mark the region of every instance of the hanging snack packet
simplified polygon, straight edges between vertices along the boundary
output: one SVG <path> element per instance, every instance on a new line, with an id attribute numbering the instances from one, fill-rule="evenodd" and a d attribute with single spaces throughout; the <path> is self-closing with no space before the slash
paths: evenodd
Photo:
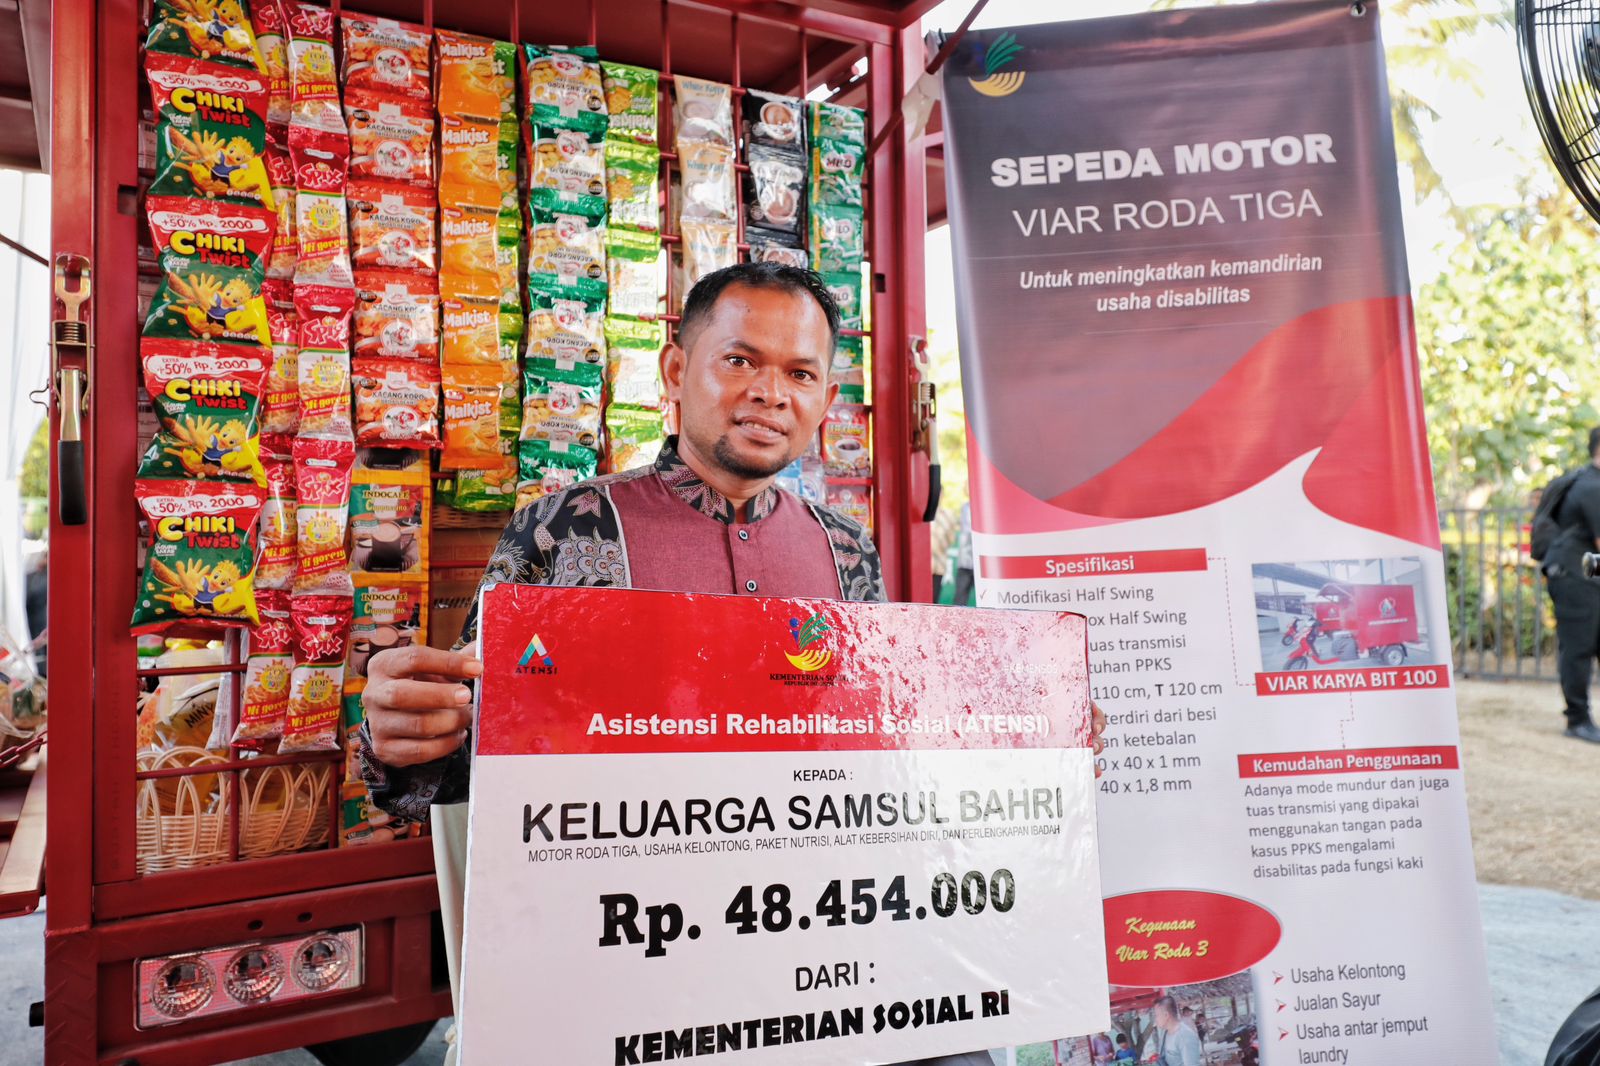
<path id="1" fill-rule="evenodd" d="M 518 447 L 518 480 L 515 503 L 519 507 L 532 501 L 563 490 L 581 481 L 594 477 L 598 467 L 598 454 L 589 448 L 565 442 L 537 439 L 522 441 Z"/>
<path id="2" fill-rule="evenodd" d="M 150 30 L 146 40 L 146 50 L 150 58 L 178 57 L 210 61 L 228 67 L 262 74 L 266 72 L 258 46 L 256 35 L 242 0 L 155 0 L 150 19 Z"/>
<path id="3" fill-rule="evenodd" d="M 530 274 L 553 275 L 562 286 L 579 291 L 604 295 L 606 287 L 605 227 L 593 224 L 582 214 L 571 214 L 529 206 L 528 267 Z"/>
<path id="4" fill-rule="evenodd" d="M 521 316 L 522 215 L 514 208 L 508 210 L 503 208 L 497 217 L 496 264 L 499 281 L 501 314 Z"/>
<path id="5" fill-rule="evenodd" d="M 823 102 L 812 102 L 811 106 L 811 137 L 813 141 L 827 139 L 842 141 L 859 146 L 866 146 L 866 113 L 859 109 Z"/>
<path id="6" fill-rule="evenodd" d="M 442 280 L 441 303 L 442 318 L 441 341 L 441 360 L 446 365 L 497 365 L 500 361 L 499 328 L 499 297 L 497 280 L 492 278 L 447 276 Z"/>
<path id="7" fill-rule="evenodd" d="M 263 463 L 266 474 L 267 495 L 262 507 L 258 539 L 259 555 L 256 571 L 256 588 L 288 590 L 292 588 L 297 566 L 297 501 L 292 456 L 264 455 Z"/>
<path id="8" fill-rule="evenodd" d="M 516 48 L 508 42 L 439 30 L 436 34 L 438 47 L 437 90 L 437 110 L 442 115 L 471 116 L 495 120 L 507 109 L 507 100 L 514 104 Z"/>
<path id="9" fill-rule="evenodd" d="M 862 185 L 865 169 L 865 147 L 848 141 L 820 137 L 814 142 L 812 154 L 813 200 L 820 203 L 861 207 L 862 203 Z"/>
<path id="10" fill-rule="evenodd" d="M 264 76 L 253 72 L 238 72 L 185 58 L 151 53 L 145 58 L 157 128 L 155 172 L 149 191 L 151 195 L 197 197 L 250 206 L 274 207 L 268 175 L 262 157 L 267 144 L 266 119 L 269 92 Z"/>
<path id="11" fill-rule="evenodd" d="M 350 325 L 354 299 L 354 290 L 327 286 L 307 286 L 295 289 L 295 309 L 298 320 L 299 342 L 298 361 L 299 435 L 349 441 L 353 433 L 350 403 Z"/>
<path id="12" fill-rule="evenodd" d="M 859 272 L 864 258 L 864 219 L 861 207 L 815 203 L 811 205 L 811 248 L 813 268 L 824 274 Z"/>
<path id="13" fill-rule="evenodd" d="M 440 120 L 440 184 L 460 186 L 466 188 L 499 188 L 498 168 L 499 124 L 495 119 L 445 114 Z"/>
<path id="14" fill-rule="evenodd" d="M 734 264 L 738 261 L 737 234 L 735 225 L 731 222 L 693 220 L 685 218 L 682 222 L 682 251 L 683 281 L 680 292 L 685 295 L 699 279 L 714 271 Z"/>
<path id="15" fill-rule="evenodd" d="M 387 584 L 357 587 L 355 596 L 346 684 L 347 692 L 352 682 L 367 677 L 368 664 L 373 656 L 392 649 L 425 644 L 428 607 L 428 591 L 420 585 Z"/>
<path id="16" fill-rule="evenodd" d="M 225 346 L 145 337 L 139 345 L 145 385 L 160 426 L 139 468 L 138 477 L 238 480 L 266 484 L 260 460 L 259 407 L 271 358 L 270 350 L 244 346 Z"/>
<path id="17" fill-rule="evenodd" d="M 658 234 L 617 227 L 609 230 L 607 236 L 607 258 L 608 292 L 612 314 L 642 318 L 652 318 L 661 312 L 662 284 L 660 261 L 660 238 Z"/>
<path id="18" fill-rule="evenodd" d="M 440 274 L 446 277 L 460 279 L 489 279 L 499 286 L 498 253 L 499 213 L 493 196 L 472 199 L 460 186 L 441 187 L 441 225 Z"/>
<path id="19" fill-rule="evenodd" d="M 431 36 L 424 27 L 382 18 L 360 15 L 345 14 L 340 17 L 344 45 L 342 79 L 347 93 L 367 90 L 391 93 L 432 101 L 430 56 Z"/>
<path id="20" fill-rule="evenodd" d="M 351 567 L 357 585 L 403 581 L 425 581 L 428 573 L 428 522 L 431 479 L 426 469 L 400 473 L 370 466 L 356 471 L 349 502 L 349 519 L 352 542 Z"/>
<path id="21" fill-rule="evenodd" d="M 354 390 L 355 440 L 362 447 L 396 447 L 430 449 L 439 445 L 439 368 L 436 363 L 407 359 L 368 358 L 355 360 L 351 378 Z"/>
<path id="22" fill-rule="evenodd" d="M 601 67 L 606 106 L 609 116 L 608 137 L 614 141 L 626 141 L 646 145 L 658 145 L 659 129 L 659 74 L 654 70 L 618 63 L 602 62 Z"/>
<path id="23" fill-rule="evenodd" d="M 829 483 L 826 488 L 826 503 L 827 507 L 857 522 L 870 534 L 873 527 L 873 516 L 871 502 L 871 485 L 845 485 Z"/>
<path id="24" fill-rule="evenodd" d="M 604 133 L 607 127 L 606 97 L 596 50 L 588 46 L 572 47 L 525 44 L 523 49 L 528 114 L 533 124 L 556 128 L 581 129 Z"/>
<path id="25" fill-rule="evenodd" d="M 823 275 L 825 286 L 837 305 L 840 315 L 840 328 L 859 331 L 863 329 L 862 302 L 862 275 L 858 270 Z"/>
<path id="26" fill-rule="evenodd" d="M 340 107 L 340 96 L 333 43 L 334 29 L 333 15 L 329 9 L 293 0 L 285 0 L 289 32 L 289 72 L 291 95 L 291 125 L 309 126 L 329 132 L 345 133 L 346 129 Z"/>
<path id="27" fill-rule="evenodd" d="M 864 374 L 865 366 L 864 338 L 856 336 L 841 336 L 836 344 L 833 357 L 831 374 L 841 383 L 841 397 L 847 402 L 863 402 L 859 395 L 845 398 L 843 390 L 854 385 L 858 394 L 864 387 L 865 378 Z"/>
<path id="28" fill-rule="evenodd" d="M 257 0 L 252 5 L 252 22 L 261 58 L 268 82 L 268 103 L 266 116 L 269 127 L 279 131 L 287 126 L 290 118 L 291 104 L 286 28 L 283 8 L 274 0 Z"/>
<path id="29" fill-rule="evenodd" d="M 573 209 L 592 215 L 603 214 L 606 193 L 604 139 L 603 134 L 579 129 L 562 129 L 551 126 L 531 126 L 529 190 L 548 190 L 590 200 L 579 202 Z"/>
<path id="30" fill-rule="evenodd" d="M 300 437 L 295 440 L 293 450 L 297 492 L 297 541 L 298 565 L 294 588 L 296 594 L 348 595 L 350 586 L 346 540 L 347 508 L 355 446 L 349 441 Z"/>
<path id="31" fill-rule="evenodd" d="M 529 360 L 524 369 L 522 440 L 540 439 L 575 443 L 593 449 L 598 447 L 601 427 L 602 367 L 584 362 Z"/>
<path id="32" fill-rule="evenodd" d="M 722 145 L 690 143 L 680 146 L 679 166 L 682 173 L 682 201 L 681 218 L 686 219 L 705 219 L 733 222 L 737 216 L 734 185 L 735 165 L 732 149 Z"/>
<path id="33" fill-rule="evenodd" d="M 732 89 L 727 85 L 679 75 L 674 78 L 675 100 L 675 139 L 681 152 L 684 145 L 691 143 L 709 143 L 731 148 L 734 144 Z"/>
<path id="34" fill-rule="evenodd" d="M 529 296 L 528 335 L 525 353 L 528 359 L 562 360 L 600 365 L 604 358 L 605 297 L 592 292 L 584 293 L 564 288 L 549 276 L 529 275 Z"/>
<path id="35" fill-rule="evenodd" d="M 298 242 L 295 210 L 295 177 L 292 161 L 287 150 L 269 142 L 264 159 L 276 209 L 276 225 L 266 270 L 267 278 L 292 281 L 297 266 Z"/>
<path id="36" fill-rule="evenodd" d="M 607 141 L 605 149 L 606 178 L 609 201 L 609 220 L 612 225 L 627 226 L 649 231 L 660 231 L 659 178 L 659 150 L 652 145 L 612 139 Z"/>
<path id="37" fill-rule="evenodd" d="M 499 409 L 498 430 L 500 434 L 516 436 L 520 433 L 522 414 L 521 368 L 519 362 L 514 358 L 509 361 L 502 361 L 500 366 L 499 393 Z"/>
<path id="38" fill-rule="evenodd" d="M 792 154 L 803 154 L 805 141 L 805 103 L 797 98 L 772 94 L 757 90 L 747 90 L 741 100 L 742 125 L 747 146 L 764 145 L 787 150 Z"/>
<path id="39" fill-rule="evenodd" d="M 142 332 L 144 337 L 220 341 L 270 346 L 271 338 L 261 292 L 273 231 L 273 213 L 264 209 L 170 197 L 151 196 L 145 201 L 153 242 L 162 277 Z"/>
<path id="40" fill-rule="evenodd" d="M 131 625 L 134 634 L 158 632 L 175 623 L 198 621 L 227 626 L 254 625 L 258 620 L 253 581 L 256 552 L 254 530 L 263 501 L 263 490 L 254 484 L 142 479 L 135 482 L 136 497 L 150 530 L 142 583 Z"/>
<path id="41" fill-rule="evenodd" d="M 354 356 L 418 360 L 436 364 L 439 357 L 439 300 L 436 280 L 431 276 L 393 272 L 371 271 L 358 273 L 354 309 Z"/>
<path id="42" fill-rule="evenodd" d="M 749 256 L 751 262 L 772 262 L 804 269 L 809 269 L 810 258 L 805 249 L 786 242 L 795 240 L 787 234 L 770 234 L 754 228 L 746 230 L 747 240 L 750 246 Z"/>
<path id="43" fill-rule="evenodd" d="M 500 457 L 499 440 L 503 368 L 494 366 L 453 366 L 445 369 L 443 378 L 444 416 L 444 446 L 439 465 L 441 470 L 483 469 L 498 463 Z"/>
<path id="44" fill-rule="evenodd" d="M 340 595 L 299 595 L 291 598 L 291 622 L 295 635 L 296 664 L 292 670 L 289 701 L 277 754 L 339 750 L 338 730 L 342 698 L 342 686 L 353 602 L 350 594 Z"/>
<path id="45" fill-rule="evenodd" d="M 509 364 L 513 369 L 517 365 L 525 330 L 524 318 L 520 312 L 508 312 L 502 309 L 498 317 L 499 358 L 502 365 Z"/>
<path id="46" fill-rule="evenodd" d="M 872 469 L 867 408 L 859 405 L 835 403 L 826 413 L 822 427 L 822 457 L 828 477 L 855 478 L 870 477 Z"/>
<path id="47" fill-rule="evenodd" d="M 424 101 L 409 98 L 351 94 L 346 99 L 345 105 L 350 137 L 350 173 L 353 178 L 369 178 L 431 187 L 434 181 L 433 144 L 435 122 L 431 105 Z"/>
<path id="48" fill-rule="evenodd" d="M 345 193 L 349 143 L 347 135 L 292 124 L 289 132 L 290 150 L 296 170 L 295 220 L 297 243 L 296 286 L 321 285 L 348 287 L 353 283 L 347 225 L 347 207 Z"/>
<path id="49" fill-rule="evenodd" d="M 516 435 L 502 434 L 499 441 L 501 455 L 498 463 L 482 470 L 463 470 L 455 473 L 453 494 L 448 502 L 454 509 L 471 513 L 509 512 L 514 508 L 517 498 L 518 466 L 518 440 Z"/>
<path id="50" fill-rule="evenodd" d="M 662 403 L 659 364 L 662 343 L 660 323 L 612 317 L 606 320 L 607 362 L 606 369 L 609 403 L 642 408 L 659 408 Z"/>
<path id="51" fill-rule="evenodd" d="M 662 417 L 659 411 L 632 408 L 613 403 L 606 411 L 607 447 L 607 468 L 610 473 L 621 473 L 654 463 L 664 442 L 665 436 Z"/>
<path id="52" fill-rule="evenodd" d="M 420 187 L 364 181 L 350 183 L 348 193 L 351 221 L 353 266 L 358 270 L 395 270 L 432 273 L 437 269 L 438 257 L 435 242 L 435 225 L 437 210 L 432 190 Z"/>
<path id="53" fill-rule="evenodd" d="M 230 742 L 233 746 L 252 751 L 276 750 L 288 706 L 291 674 L 294 663 L 290 600 L 286 591 L 264 590 L 258 594 L 259 625 L 248 635 L 249 648 L 238 723 Z"/>
<path id="54" fill-rule="evenodd" d="M 747 151 L 748 169 L 744 176 L 745 190 L 744 206 L 747 225 L 795 235 L 802 233 L 807 177 L 802 156 L 761 145 L 751 145 Z"/>

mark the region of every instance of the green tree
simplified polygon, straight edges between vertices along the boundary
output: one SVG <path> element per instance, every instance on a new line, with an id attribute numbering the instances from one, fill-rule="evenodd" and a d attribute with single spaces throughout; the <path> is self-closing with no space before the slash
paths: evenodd
<path id="1" fill-rule="evenodd" d="M 1417 292 L 1417 325 L 1429 438 L 1439 499 L 1445 508 L 1525 504 L 1530 494 L 1561 470 L 1583 461 L 1586 431 L 1600 420 L 1593 403 L 1600 385 L 1600 287 L 1600 244 L 1565 191 L 1509 209 L 1480 209 L 1466 215 L 1466 237 L 1450 256 L 1445 272 Z"/>

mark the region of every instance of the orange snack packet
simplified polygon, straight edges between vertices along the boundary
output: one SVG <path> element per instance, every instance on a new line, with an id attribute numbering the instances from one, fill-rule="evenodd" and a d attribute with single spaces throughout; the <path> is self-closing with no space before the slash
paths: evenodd
<path id="1" fill-rule="evenodd" d="M 503 372 L 498 366 L 482 364 L 469 366 L 446 366 L 443 373 L 445 419 L 444 426 L 444 447 L 439 468 L 444 470 L 485 469 L 498 464 L 501 455 L 498 435 L 500 416 L 500 396 Z"/>
<path id="2" fill-rule="evenodd" d="M 376 356 L 437 362 L 439 355 L 439 304 L 437 281 L 430 276 L 392 272 L 371 271 L 358 273 L 354 317 L 355 332 L 354 353 L 358 358 Z"/>
<path id="3" fill-rule="evenodd" d="M 364 447 L 381 446 L 428 449 L 439 444 L 438 410 L 440 370 L 435 363 L 412 360 L 373 358 L 355 360 L 353 375 L 356 443 Z"/>
<path id="4" fill-rule="evenodd" d="M 440 185 L 486 186 L 498 192 L 499 125 L 496 120 L 472 116 L 444 114 L 440 121 Z"/>
<path id="5" fill-rule="evenodd" d="M 422 187 L 368 181 L 350 182 L 348 193 L 351 221 L 353 263 L 356 269 L 391 269 L 432 273 L 436 268 L 438 258 L 435 237 L 436 206 L 432 191 Z"/>
<path id="6" fill-rule="evenodd" d="M 498 242 L 498 209 L 493 190 L 488 189 L 488 202 L 457 194 L 460 187 L 445 187 L 441 189 L 440 224 L 440 274 L 459 278 L 479 277 L 493 280 L 498 294 L 499 281 Z"/>
<path id="7" fill-rule="evenodd" d="M 340 19 L 343 32 L 343 79 L 347 93 L 362 90 L 375 90 L 428 99 L 432 96 L 430 62 L 430 33 L 422 26 L 364 15 L 344 14 Z"/>
<path id="8" fill-rule="evenodd" d="M 514 85 L 516 50 L 511 43 L 439 29 L 437 33 L 437 110 L 442 115 L 468 115 L 498 121 L 499 116 L 514 107 Z"/>
<path id="9" fill-rule="evenodd" d="M 441 361 L 447 365 L 486 365 L 498 367 L 500 360 L 499 335 L 499 292 L 497 279 L 478 277 L 445 277 L 441 283 Z"/>
<path id="10" fill-rule="evenodd" d="M 345 105 L 351 145 L 350 173 L 353 178 L 368 178 L 431 186 L 434 178 L 433 153 L 434 118 L 431 106 L 426 101 L 365 93 L 347 95 Z"/>

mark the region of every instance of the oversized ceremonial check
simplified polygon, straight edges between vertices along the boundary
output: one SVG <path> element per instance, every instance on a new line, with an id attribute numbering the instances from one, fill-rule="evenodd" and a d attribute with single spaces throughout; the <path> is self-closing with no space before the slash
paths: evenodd
<path id="1" fill-rule="evenodd" d="M 471 1066 L 533 1061 L 579 1066 L 705 1058 L 724 1063 L 889 1063 L 1087 1032 L 1107 1025 L 1106 976 L 1089 736 L 1085 622 L 1078 615 L 500 585 L 481 597 L 483 675 L 472 777 L 461 1016 L 463 1061 Z"/>

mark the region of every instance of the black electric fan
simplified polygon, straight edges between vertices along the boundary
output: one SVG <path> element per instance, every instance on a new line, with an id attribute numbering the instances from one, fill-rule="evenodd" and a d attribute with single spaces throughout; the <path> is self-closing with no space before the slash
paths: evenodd
<path id="1" fill-rule="evenodd" d="M 1539 129 L 1557 170 L 1591 216 L 1600 221 L 1600 0 L 1516 0 L 1516 15 L 1518 43 L 1526 91 Z"/>

